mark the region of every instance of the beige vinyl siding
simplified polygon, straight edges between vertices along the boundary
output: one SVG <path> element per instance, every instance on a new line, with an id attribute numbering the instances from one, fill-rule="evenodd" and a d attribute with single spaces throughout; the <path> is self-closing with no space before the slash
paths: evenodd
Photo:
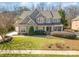
<path id="1" fill-rule="evenodd" d="M 70 27 L 74 30 L 79 30 L 79 21 L 72 21 L 72 27 Z"/>

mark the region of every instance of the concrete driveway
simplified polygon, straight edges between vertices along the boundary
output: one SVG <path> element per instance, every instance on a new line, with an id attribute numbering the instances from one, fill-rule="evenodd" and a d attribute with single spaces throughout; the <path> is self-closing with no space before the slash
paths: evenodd
<path id="1" fill-rule="evenodd" d="M 14 31 L 9 33 L 5 34 L 8 36 L 13 36 L 18 34 L 18 33 Z"/>

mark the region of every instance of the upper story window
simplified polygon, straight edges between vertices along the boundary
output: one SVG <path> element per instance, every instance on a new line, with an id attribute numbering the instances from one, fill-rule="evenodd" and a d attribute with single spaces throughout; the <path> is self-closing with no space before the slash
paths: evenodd
<path id="1" fill-rule="evenodd" d="M 53 19 L 52 22 L 55 23 L 60 23 L 60 19 Z"/>
<path id="2" fill-rule="evenodd" d="M 45 21 L 43 17 L 39 17 L 38 19 L 37 17 L 37 22 L 40 23 L 44 23 Z"/>
<path id="3" fill-rule="evenodd" d="M 62 21 L 60 19 L 56 19 L 48 18 L 44 19 L 43 17 L 39 17 L 38 19 L 37 17 L 37 22 L 40 23 L 60 23 Z"/>
<path id="4" fill-rule="evenodd" d="M 46 19 L 46 23 L 51 23 L 51 20 L 53 19 Z"/>

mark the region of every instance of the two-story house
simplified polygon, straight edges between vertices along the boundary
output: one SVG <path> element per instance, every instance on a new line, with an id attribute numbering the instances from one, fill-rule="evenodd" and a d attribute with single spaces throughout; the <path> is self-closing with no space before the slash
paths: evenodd
<path id="1" fill-rule="evenodd" d="M 17 22 L 16 20 L 15 29 L 16 31 L 21 34 L 26 33 L 28 34 L 29 30 L 29 29 L 32 25 L 34 28 L 34 30 L 43 30 L 47 32 L 51 32 L 50 33 L 54 31 L 63 31 L 63 25 L 61 23 L 61 19 L 60 21 L 61 18 L 58 12 L 59 11 L 45 11 L 47 10 L 43 11 L 39 11 L 36 9 L 33 11 L 23 11 L 23 12 L 19 18 Z"/>

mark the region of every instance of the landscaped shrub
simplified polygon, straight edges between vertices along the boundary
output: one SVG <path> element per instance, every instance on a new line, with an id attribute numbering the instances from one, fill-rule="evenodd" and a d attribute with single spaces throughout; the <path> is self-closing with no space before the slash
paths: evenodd
<path id="1" fill-rule="evenodd" d="M 57 43 L 55 44 L 57 48 L 63 49 L 63 47 L 64 49 L 63 44 L 59 43 Z"/>
<path id="2" fill-rule="evenodd" d="M 35 33 L 33 34 L 38 35 L 46 35 L 46 32 L 42 30 L 37 30 L 33 32 Z"/>
<path id="3" fill-rule="evenodd" d="M 32 25 L 29 30 L 29 35 L 34 35 L 34 27 Z"/>
<path id="4" fill-rule="evenodd" d="M 53 44 L 50 44 L 48 47 L 48 48 L 52 48 Z"/>
<path id="5" fill-rule="evenodd" d="M 66 48 L 70 48 L 68 45 Z"/>
<path id="6" fill-rule="evenodd" d="M 79 30 L 74 30 L 75 32 L 79 32 Z"/>
<path id="7" fill-rule="evenodd" d="M 76 34 L 69 32 L 56 32 L 52 34 L 54 36 L 64 38 L 71 39 L 75 39 L 76 38 Z"/>

